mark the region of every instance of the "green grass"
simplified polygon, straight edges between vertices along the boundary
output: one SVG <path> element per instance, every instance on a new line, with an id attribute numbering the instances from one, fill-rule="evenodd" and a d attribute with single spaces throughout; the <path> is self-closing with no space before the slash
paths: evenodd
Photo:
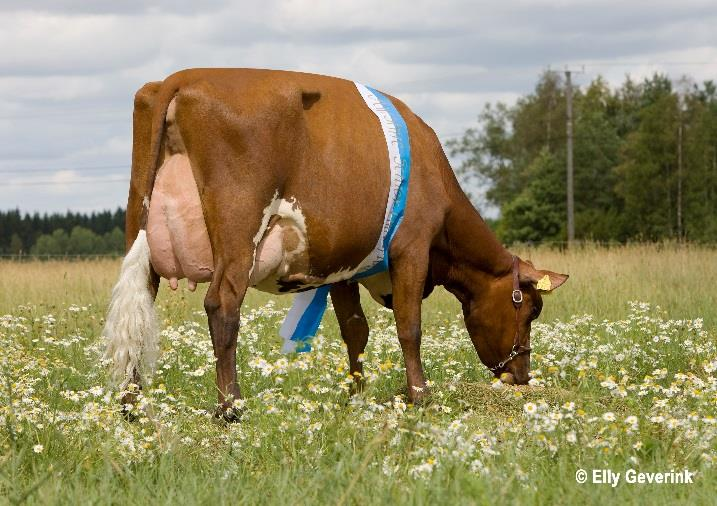
<path id="1" fill-rule="evenodd" d="M 717 458 L 717 351 L 713 280 L 717 278 L 717 251 L 670 245 L 607 249 L 587 248 L 566 252 L 539 249 L 519 252 L 538 266 L 572 274 L 568 284 L 546 299 L 544 313 L 533 333 L 535 386 L 495 388 L 465 334 L 456 301 L 440 289 L 424 303 L 424 365 L 433 385 L 430 400 L 421 407 L 406 405 L 404 369 L 391 314 L 365 300 L 372 333 L 365 359 L 368 386 L 360 396 L 348 396 L 347 360 L 333 314 L 329 310 L 313 352 L 290 358 L 279 354 L 278 326 L 290 300 L 253 292 L 247 298 L 238 356 L 245 405 L 242 423 L 225 426 L 211 418 L 215 398 L 213 360 L 199 293 L 170 293 L 163 285 L 157 304 L 163 327 L 163 355 L 139 421 L 128 423 L 119 416 L 117 403 L 98 358 L 103 314 L 118 267 L 117 261 L 25 263 L 1 263 L 0 337 L 0 503 L 63 504 L 342 504 L 381 504 L 612 503 L 713 503 L 717 488 L 713 461 Z M 688 469 L 699 472 L 692 485 L 631 485 L 624 482 L 624 473 L 631 468 L 644 472 Z M 575 472 L 609 468 L 623 474 L 619 486 L 575 483 Z M 633 299 L 651 303 L 629 305 Z"/>

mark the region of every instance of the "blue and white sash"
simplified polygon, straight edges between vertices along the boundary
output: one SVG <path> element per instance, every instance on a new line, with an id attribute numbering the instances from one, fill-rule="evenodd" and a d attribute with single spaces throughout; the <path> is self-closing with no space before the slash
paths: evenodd
<path id="1" fill-rule="evenodd" d="M 405 122 L 391 101 L 376 90 L 359 83 L 354 84 L 367 105 L 377 116 L 384 134 L 388 150 L 390 174 L 390 185 L 382 230 L 376 245 L 371 252 L 347 278 L 356 279 L 373 275 L 388 270 L 389 264 L 388 252 L 390 244 L 403 217 L 406 201 L 411 160 L 408 132 Z M 310 339 L 315 335 L 327 306 L 327 297 L 331 285 L 325 285 L 318 288 L 297 294 L 280 330 L 280 334 L 284 340 L 282 353 L 311 351 Z"/>

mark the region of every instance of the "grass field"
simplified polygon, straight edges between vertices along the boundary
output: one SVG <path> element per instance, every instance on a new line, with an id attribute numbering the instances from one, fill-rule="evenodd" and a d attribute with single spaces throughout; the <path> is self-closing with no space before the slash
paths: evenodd
<path id="1" fill-rule="evenodd" d="M 163 353 L 155 379 L 143 400 L 143 416 L 133 424 L 123 420 L 99 359 L 104 311 L 119 261 L 0 263 L 0 493 L 0 503 L 83 504 L 270 504 L 396 504 L 605 503 L 612 502 L 670 504 L 677 502 L 713 504 L 717 495 L 717 314 L 714 281 L 717 277 L 717 250 L 665 245 L 578 249 L 568 252 L 541 249 L 518 252 L 540 266 L 572 275 L 567 284 L 546 299 L 544 312 L 533 331 L 533 385 L 515 388 L 494 383 L 477 358 L 458 315 L 460 306 L 442 290 L 424 302 L 424 364 L 433 389 L 429 402 L 419 408 L 406 404 L 404 371 L 391 313 L 366 300 L 365 304 L 372 331 L 365 359 L 367 389 L 350 398 L 346 356 L 333 314 L 329 310 L 311 354 L 281 356 L 277 328 L 291 300 L 252 292 L 244 305 L 238 359 L 245 408 L 242 423 L 225 426 L 211 418 L 215 398 L 213 357 L 200 293 L 170 292 L 163 284 L 157 304 L 163 327 Z M 625 474 L 630 469 L 642 472 L 696 471 L 693 484 L 628 484 Z M 622 473 L 618 486 L 591 483 L 593 468 Z M 589 471 L 588 483 L 576 484 L 577 469 Z"/>

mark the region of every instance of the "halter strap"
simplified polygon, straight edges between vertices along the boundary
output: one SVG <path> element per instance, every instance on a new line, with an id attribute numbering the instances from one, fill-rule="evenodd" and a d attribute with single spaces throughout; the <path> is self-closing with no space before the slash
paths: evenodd
<path id="1" fill-rule="evenodd" d="M 523 293 L 520 288 L 519 275 L 519 259 L 515 254 L 512 258 L 512 277 L 513 281 L 511 297 L 515 310 L 515 333 L 512 347 L 508 357 L 494 366 L 488 368 L 494 372 L 504 368 L 503 367 L 508 363 L 518 356 L 530 352 L 531 348 L 520 344 L 520 325 L 519 314 L 523 301 Z"/>

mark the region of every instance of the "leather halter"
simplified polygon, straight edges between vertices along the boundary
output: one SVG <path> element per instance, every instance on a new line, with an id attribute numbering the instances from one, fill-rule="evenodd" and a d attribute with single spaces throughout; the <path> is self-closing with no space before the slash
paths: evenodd
<path id="1" fill-rule="evenodd" d="M 515 333 L 512 347 L 508 357 L 494 366 L 488 368 L 493 372 L 499 371 L 508 363 L 520 355 L 531 352 L 531 347 L 520 344 L 520 335 L 519 314 L 523 301 L 523 293 L 520 288 L 519 277 L 519 259 L 515 254 L 512 258 L 512 275 L 513 281 L 511 297 L 513 305 L 515 309 Z"/>

